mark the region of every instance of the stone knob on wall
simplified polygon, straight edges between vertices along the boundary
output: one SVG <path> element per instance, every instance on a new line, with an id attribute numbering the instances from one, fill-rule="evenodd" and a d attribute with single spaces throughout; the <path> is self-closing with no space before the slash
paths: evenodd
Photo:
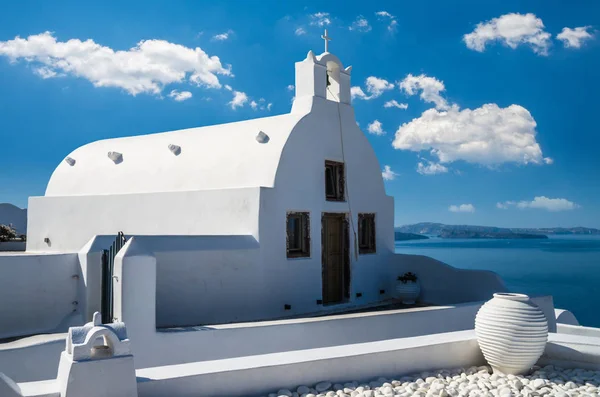
<path id="1" fill-rule="evenodd" d="M 496 293 L 492 299 L 484 304 L 479 310 L 476 316 L 475 327 L 478 343 L 485 358 L 495 372 L 506 374 L 523 374 L 528 372 L 544 352 L 548 336 L 548 325 L 547 320 L 540 308 L 533 303 L 527 295 L 510 293 Z"/>

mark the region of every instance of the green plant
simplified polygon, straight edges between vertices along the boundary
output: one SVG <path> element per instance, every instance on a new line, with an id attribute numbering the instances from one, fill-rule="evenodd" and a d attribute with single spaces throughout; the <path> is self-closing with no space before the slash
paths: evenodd
<path id="1" fill-rule="evenodd" d="M 398 281 L 399 281 L 405 284 L 408 282 L 415 282 L 417 281 L 417 277 L 414 273 L 410 272 L 408 272 L 403 275 L 398 277 Z"/>

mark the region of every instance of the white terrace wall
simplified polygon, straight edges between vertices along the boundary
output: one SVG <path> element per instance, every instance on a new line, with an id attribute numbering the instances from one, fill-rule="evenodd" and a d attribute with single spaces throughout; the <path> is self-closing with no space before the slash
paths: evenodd
<path id="1" fill-rule="evenodd" d="M 421 295 L 419 300 L 430 304 L 452 304 L 476 301 L 486 301 L 492 298 L 493 292 L 504 292 L 508 291 L 503 281 L 499 275 L 490 271 L 481 270 L 459 269 L 427 256 L 400 254 L 394 254 L 389 262 L 392 276 L 390 280 L 395 283 L 398 276 L 410 271 L 416 274 L 421 285 Z"/>
<path id="2" fill-rule="evenodd" d="M 158 327 L 165 327 L 222 323 L 255 320 L 264 316 L 261 300 L 270 289 L 263 278 L 260 262 L 260 254 L 258 242 L 251 234 L 237 236 L 138 236 L 133 238 L 155 255 L 156 261 L 156 322 Z"/>
<path id="3" fill-rule="evenodd" d="M 393 377 L 446 368 L 468 367 L 484 365 L 485 361 L 475 338 L 473 330 L 363 343 L 235 358 L 224 360 L 148 368 L 135 371 L 138 378 L 138 392 L 140 397 L 161 397 L 166 396 L 183 397 L 206 396 L 222 397 L 231 396 L 257 396 L 275 392 L 283 388 L 294 390 L 301 385 L 313 386 L 324 380 L 334 383 L 356 382 L 368 382 L 378 377 Z"/>
<path id="4" fill-rule="evenodd" d="M 77 253 L 59 254 L 5 253 L 0 255 L 0 338 L 51 332 L 60 329 L 65 332 L 78 305 L 78 293 L 80 273 Z"/>
<path id="5" fill-rule="evenodd" d="M 114 235 L 121 230 L 128 235 L 257 235 L 260 190 L 256 188 L 138 194 L 57 197 L 31 197 L 29 201 L 28 232 L 27 251 L 66 252 L 74 252 L 80 250 L 94 235 Z"/>
<path id="6" fill-rule="evenodd" d="M 312 348 L 445 332 L 472 329 L 475 315 L 481 304 L 476 302 L 462 305 L 333 316 L 325 318 L 307 318 L 198 327 L 156 333 L 155 309 L 153 304 L 158 300 L 155 295 L 157 259 L 148 249 L 147 240 L 142 244 L 143 238 L 133 237 L 117 256 L 115 267 L 116 282 L 115 287 L 115 318 L 126 323 L 138 368 L 187 362 L 200 361 Z M 550 329 L 555 330 L 552 298 L 539 298 L 534 300 L 549 316 Z M 461 288 L 469 289 L 473 285 L 462 283 Z M 216 307 L 220 302 L 212 302 Z"/>

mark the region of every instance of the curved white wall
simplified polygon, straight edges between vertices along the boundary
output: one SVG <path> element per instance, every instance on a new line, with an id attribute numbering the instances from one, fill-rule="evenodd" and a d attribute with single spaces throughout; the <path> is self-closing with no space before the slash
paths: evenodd
<path id="1" fill-rule="evenodd" d="M 292 129 L 302 115 L 285 114 L 276 116 L 245 121 L 169 132 L 97 141 L 80 147 L 68 155 L 76 161 L 73 166 L 64 161 L 59 164 L 51 177 L 46 190 L 46 196 L 69 196 L 148 193 L 265 186 L 272 186 L 282 149 Z M 122 153 L 122 161 L 117 164 L 107 157 L 108 152 Z M 269 136 L 268 144 L 257 142 L 256 137 L 261 130 Z M 181 146 L 177 156 L 168 149 L 170 144 Z"/>

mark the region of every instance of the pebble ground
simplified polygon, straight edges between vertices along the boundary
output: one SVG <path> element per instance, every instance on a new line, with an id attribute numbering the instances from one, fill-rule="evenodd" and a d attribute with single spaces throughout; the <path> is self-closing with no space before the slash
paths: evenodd
<path id="1" fill-rule="evenodd" d="M 534 367 L 529 375 L 522 376 L 494 374 L 488 366 L 467 368 L 445 369 L 389 379 L 381 378 L 368 382 L 353 381 L 342 384 L 324 381 L 312 386 L 301 385 L 295 389 L 282 389 L 267 396 L 271 397 L 372 397 L 376 396 L 395 397 L 580 397 L 598 397 L 600 382 L 600 371 L 592 371 L 581 369 L 566 369 L 552 366 Z"/>

